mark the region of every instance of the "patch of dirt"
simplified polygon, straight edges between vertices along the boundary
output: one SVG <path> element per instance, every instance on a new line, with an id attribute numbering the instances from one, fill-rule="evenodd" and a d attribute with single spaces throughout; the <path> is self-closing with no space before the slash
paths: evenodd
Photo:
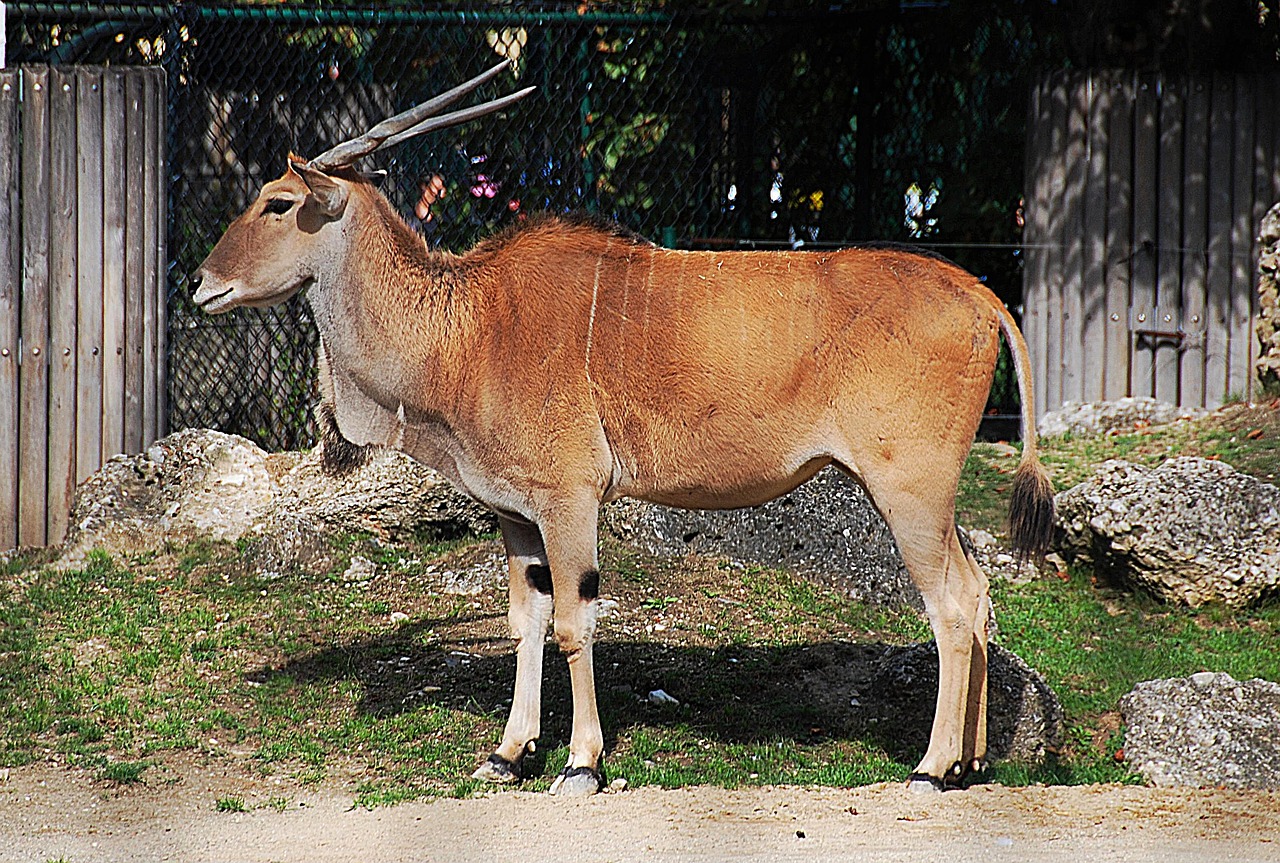
<path id="1" fill-rule="evenodd" d="M 892 863 L 944 856 L 954 863 L 1005 861 L 1125 861 L 1131 863 L 1280 860 L 1280 793 L 1108 786 L 1011 788 L 979 785 L 962 792 L 918 795 L 895 783 L 849 789 L 772 787 L 729 790 L 705 787 L 668 790 L 646 787 L 572 802 L 526 792 L 503 791 L 472 799 L 409 803 L 369 810 L 354 807 L 349 794 L 332 785 L 302 787 L 250 772 L 241 761 L 175 755 L 138 785 L 116 786 L 97 782 L 86 772 L 37 764 L 0 773 L 0 861 L 183 861 L 187 863 L 306 863 L 491 860 L 530 863 L 574 861 L 798 861 L 857 858 Z M 240 799 L 248 812 L 217 811 L 217 800 Z"/>

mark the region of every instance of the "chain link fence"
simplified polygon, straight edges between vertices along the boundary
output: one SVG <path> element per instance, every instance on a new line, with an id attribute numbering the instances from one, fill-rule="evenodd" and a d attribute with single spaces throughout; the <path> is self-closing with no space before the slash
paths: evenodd
<path id="1" fill-rule="evenodd" d="M 479 101 L 534 83 L 538 91 L 505 114 L 409 141 L 364 163 L 390 172 L 383 190 L 432 248 L 462 251 L 484 235 L 540 211 L 588 210 L 607 216 L 664 245 L 691 248 L 826 246 L 878 238 L 931 244 L 984 277 L 1013 306 L 1020 292 L 1018 215 L 1026 92 L 1032 66 L 1042 54 L 1026 22 L 1010 15 L 950 16 L 945 6 L 869 2 L 819 13 L 669 12 L 606 4 L 449 4 L 371 8 L 336 5 L 118 4 L 8 3 L 8 63 L 159 64 L 169 81 L 169 428 L 213 427 L 247 436 L 271 450 L 312 444 L 316 335 L 303 302 L 297 298 L 276 309 L 207 317 L 191 304 L 188 277 L 263 183 L 282 174 L 289 151 L 308 157 L 507 58 L 514 69 L 475 94 Z M 992 404 L 1006 413 L 1017 404 L 1010 377 L 1002 374 Z"/>

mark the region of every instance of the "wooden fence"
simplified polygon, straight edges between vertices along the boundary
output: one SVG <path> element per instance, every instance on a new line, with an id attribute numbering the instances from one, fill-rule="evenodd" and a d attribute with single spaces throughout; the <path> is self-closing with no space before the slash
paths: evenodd
<path id="1" fill-rule="evenodd" d="M 165 314 L 166 286 L 165 79 L 160 69 L 114 67 L 64 69 L 33 67 L 0 72 L 0 168 L 0 237 L 5 238 L 0 264 L 0 466 L 0 548 L 57 543 L 63 536 L 75 486 L 115 453 L 141 451 L 165 426 Z"/>
<path id="2" fill-rule="evenodd" d="M 1258 225 L 1267 208 L 1280 199 L 1280 122 L 1274 117 L 1280 82 L 1275 75 L 1166 75 L 1095 71 L 1052 74 L 1033 91 L 1028 125 L 1023 327 L 1035 362 L 1038 414 L 1063 403 L 1145 395 L 1181 405 L 1214 407 L 1231 396 L 1252 396 L 1257 348 L 1253 332 Z"/>

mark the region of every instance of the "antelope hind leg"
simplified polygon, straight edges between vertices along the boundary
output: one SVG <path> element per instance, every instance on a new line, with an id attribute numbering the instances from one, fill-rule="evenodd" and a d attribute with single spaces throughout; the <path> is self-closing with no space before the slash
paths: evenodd
<path id="1" fill-rule="evenodd" d="M 975 675 L 975 621 L 985 595 L 960 546 L 952 524 L 944 528 L 920 531 L 904 530 L 905 537 L 895 531 L 907 567 L 922 594 L 938 648 L 939 662 L 939 683 L 933 724 L 928 749 L 908 780 L 913 790 L 937 790 L 958 784 L 968 770 L 977 741 L 976 724 L 981 713 L 985 723 L 985 695 L 970 688 L 985 688 L 985 655 L 981 656 L 981 675 Z"/>

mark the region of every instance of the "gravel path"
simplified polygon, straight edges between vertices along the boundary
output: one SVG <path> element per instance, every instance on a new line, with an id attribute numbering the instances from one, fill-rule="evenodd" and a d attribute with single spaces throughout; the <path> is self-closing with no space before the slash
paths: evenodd
<path id="1" fill-rule="evenodd" d="M 735 790 L 641 788 L 580 801 L 563 801 L 532 793 L 502 792 L 474 799 L 411 803 L 371 810 L 353 808 L 350 794 L 329 787 L 298 789 L 281 780 L 252 776 L 233 765 L 211 762 L 125 788 L 107 787 L 83 773 L 46 765 L 15 769 L 0 778 L 0 861 L 22 863 L 176 860 L 185 863 L 327 863 L 341 861 L 440 863 L 477 860 L 529 863 L 576 861 L 765 861 L 866 860 L 887 863 L 937 858 L 953 863 L 1020 861 L 1124 861 L 1128 863 L 1183 863 L 1187 861 L 1280 861 L 1280 794 L 1109 786 L 1008 788 L 988 786 L 942 795 L 913 795 L 897 784 L 850 789 L 759 788 Z M 217 812 L 214 801 L 234 795 L 253 808 L 247 812 Z M 279 809 L 266 806 L 269 800 L 288 801 Z"/>

